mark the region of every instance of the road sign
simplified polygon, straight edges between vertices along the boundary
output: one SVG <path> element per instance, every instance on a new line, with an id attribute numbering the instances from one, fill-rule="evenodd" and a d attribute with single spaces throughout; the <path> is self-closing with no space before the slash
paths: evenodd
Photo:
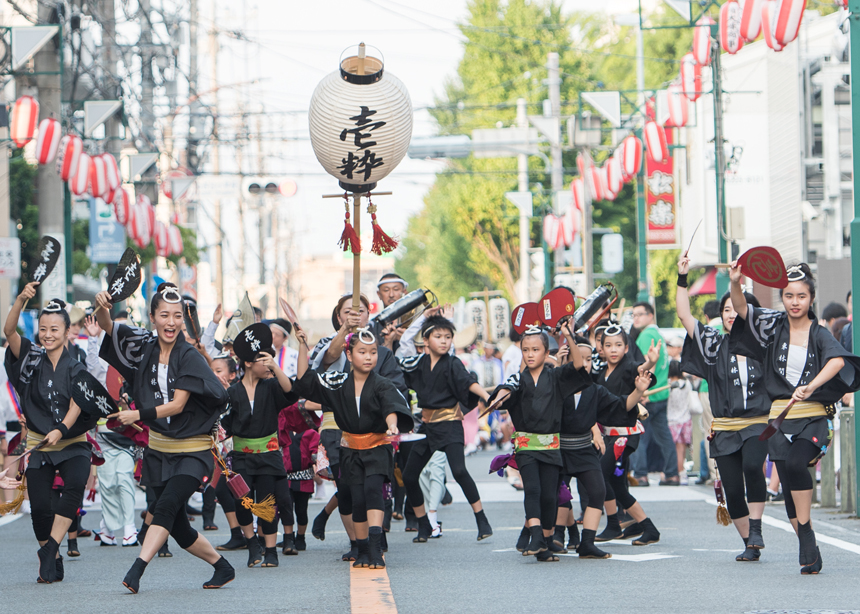
<path id="1" fill-rule="evenodd" d="M 196 182 L 199 199 L 212 200 L 220 198 L 238 198 L 240 190 L 240 176 L 236 175 L 199 175 Z"/>
<path id="2" fill-rule="evenodd" d="M 31 26 L 27 27 L 13 27 L 11 36 L 12 58 L 12 70 L 17 71 L 31 58 L 53 37 L 59 32 L 59 26 Z"/>
<path id="3" fill-rule="evenodd" d="M 583 100 L 590 105 L 616 128 L 621 127 L 621 105 L 620 92 L 616 91 L 609 91 L 605 92 L 583 92 L 581 95 Z"/>
<path id="4" fill-rule="evenodd" d="M 16 237 L 4 237 L 0 239 L 0 278 L 11 279 L 16 279 L 20 277 L 21 265 L 20 254 L 21 250 L 20 245 L 20 239 Z"/>
<path id="5" fill-rule="evenodd" d="M 121 108 L 122 101 L 118 100 L 100 100 L 98 101 L 88 101 L 84 102 L 84 133 L 86 137 L 91 137 L 95 129 L 101 125 Z"/>
<path id="6" fill-rule="evenodd" d="M 100 198 L 89 198 L 90 215 L 89 235 L 91 253 L 90 260 L 97 263 L 116 263 L 121 259 L 126 247 L 126 237 L 124 227 L 116 221 L 112 207 Z"/>
<path id="7" fill-rule="evenodd" d="M 533 213 L 533 196 L 531 192 L 506 192 L 505 195 L 506 199 L 516 206 L 519 209 L 521 216 L 532 217 Z"/>

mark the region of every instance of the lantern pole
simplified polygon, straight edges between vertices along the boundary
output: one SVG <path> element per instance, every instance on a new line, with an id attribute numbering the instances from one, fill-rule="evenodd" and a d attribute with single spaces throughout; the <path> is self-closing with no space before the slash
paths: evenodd
<path id="1" fill-rule="evenodd" d="M 359 252 L 353 254 L 353 281 L 352 304 L 352 308 L 356 313 L 360 313 L 360 248 Z M 359 239 L 360 245 L 360 215 L 361 193 L 353 193 L 353 217 L 352 221 L 355 232 Z"/>
<path id="2" fill-rule="evenodd" d="M 860 0 L 850 0 L 848 4 L 849 17 L 848 19 L 850 36 L 851 100 L 852 120 L 855 127 L 852 133 L 854 152 L 860 151 L 860 131 L 855 128 L 860 125 Z M 854 217 L 850 225 L 851 235 L 852 290 L 852 303 L 855 313 L 860 313 L 860 155 L 854 154 L 853 159 L 853 183 Z M 860 464 L 860 431 L 855 423 L 854 459 L 849 459 L 854 462 L 855 496 L 854 514 L 860 507 L 860 480 L 857 469 Z M 853 325 L 853 350 L 856 355 L 860 349 L 860 329 Z M 860 392 L 855 397 L 855 409 L 860 403 Z M 843 469 L 843 480 L 846 473 Z"/>

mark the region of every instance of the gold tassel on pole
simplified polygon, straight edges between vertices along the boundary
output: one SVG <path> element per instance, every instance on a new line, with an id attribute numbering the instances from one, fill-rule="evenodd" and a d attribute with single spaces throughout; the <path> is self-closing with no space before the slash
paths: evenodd
<path id="1" fill-rule="evenodd" d="M 275 511 L 276 511 L 274 495 L 269 495 L 264 500 L 259 503 L 255 503 L 250 497 L 243 497 L 241 500 L 242 506 L 249 510 L 255 515 L 262 520 L 266 522 L 273 522 L 275 517 Z"/>
<path id="2" fill-rule="evenodd" d="M 23 479 L 21 483 L 16 489 L 18 492 L 15 498 L 10 502 L 0 504 L 0 517 L 9 514 L 16 514 L 20 509 L 25 499 L 26 485 L 25 481 Z"/>

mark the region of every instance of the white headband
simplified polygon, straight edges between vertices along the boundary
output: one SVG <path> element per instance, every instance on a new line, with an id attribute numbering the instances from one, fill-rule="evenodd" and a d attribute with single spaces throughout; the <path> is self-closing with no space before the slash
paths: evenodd
<path id="1" fill-rule="evenodd" d="M 400 283 L 403 285 L 404 289 L 408 289 L 409 285 L 406 281 L 401 278 L 397 277 L 390 278 L 385 278 L 380 280 L 377 285 L 377 289 L 381 287 L 382 285 L 390 283 Z"/>
<path id="2" fill-rule="evenodd" d="M 536 325 L 527 325 L 524 335 L 532 335 L 541 334 L 543 331 L 541 327 Z"/>
<path id="3" fill-rule="evenodd" d="M 622 327 L 616 324 L 611 325 L 606 327 L 605 328 L 603 333 L 604 337 L 609 337 L 621 335 L 623 331 Z"/>
<path id="4" fill-rule="evenodd" d="M 368 327 L 367 327 L 357 329 L 356 333 L 359 341 L 365 344 L 372 344 L 376 343 L 376 339 L 374 335 Z"/>
<path id="5" fill-rule="evenodd" d="M 43 309 L 44 312 L 49 313 L 56 313 L 60 312 L 64 310 L 61 304 L 55 300 L 52 299 Z"/>
<path id="6" fill-rule="evenodd" d="M 181 302 L 182 300 L 181 294 L 179 293 L 178 289 L 172 286 L 166 286 L 160 293 L 164 301 L 171 304 L 176 304 Z"/>
<path id="7" fill-rule="evenodd" d="M 289 336 L 290 333 L 283 327 L 276 323 L 272 322 L 270 324 L 271 327 L 274 327 L 281 331 L 285 336 Z"/>
<path id="8" fill-rule="evenodd" d="M 806 275 L 803 271 L 799 265 L 787 267 L 787 280 L 790 282 L 799 281 L 805 279 Z"/>

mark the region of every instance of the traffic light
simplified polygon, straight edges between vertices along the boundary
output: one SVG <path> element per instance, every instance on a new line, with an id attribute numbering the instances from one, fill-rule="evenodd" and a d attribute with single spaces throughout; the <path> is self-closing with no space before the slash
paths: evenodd
<path id="1" fill-rule="evenodd" d="M 294 195 L 297 190 L 297 186 L 296 182 L 291 180 L 272 177 L 245 177 L 243 183 L 246 192 L 253 196 L 262 196 L 267 195 L 289 197 Z"/>

